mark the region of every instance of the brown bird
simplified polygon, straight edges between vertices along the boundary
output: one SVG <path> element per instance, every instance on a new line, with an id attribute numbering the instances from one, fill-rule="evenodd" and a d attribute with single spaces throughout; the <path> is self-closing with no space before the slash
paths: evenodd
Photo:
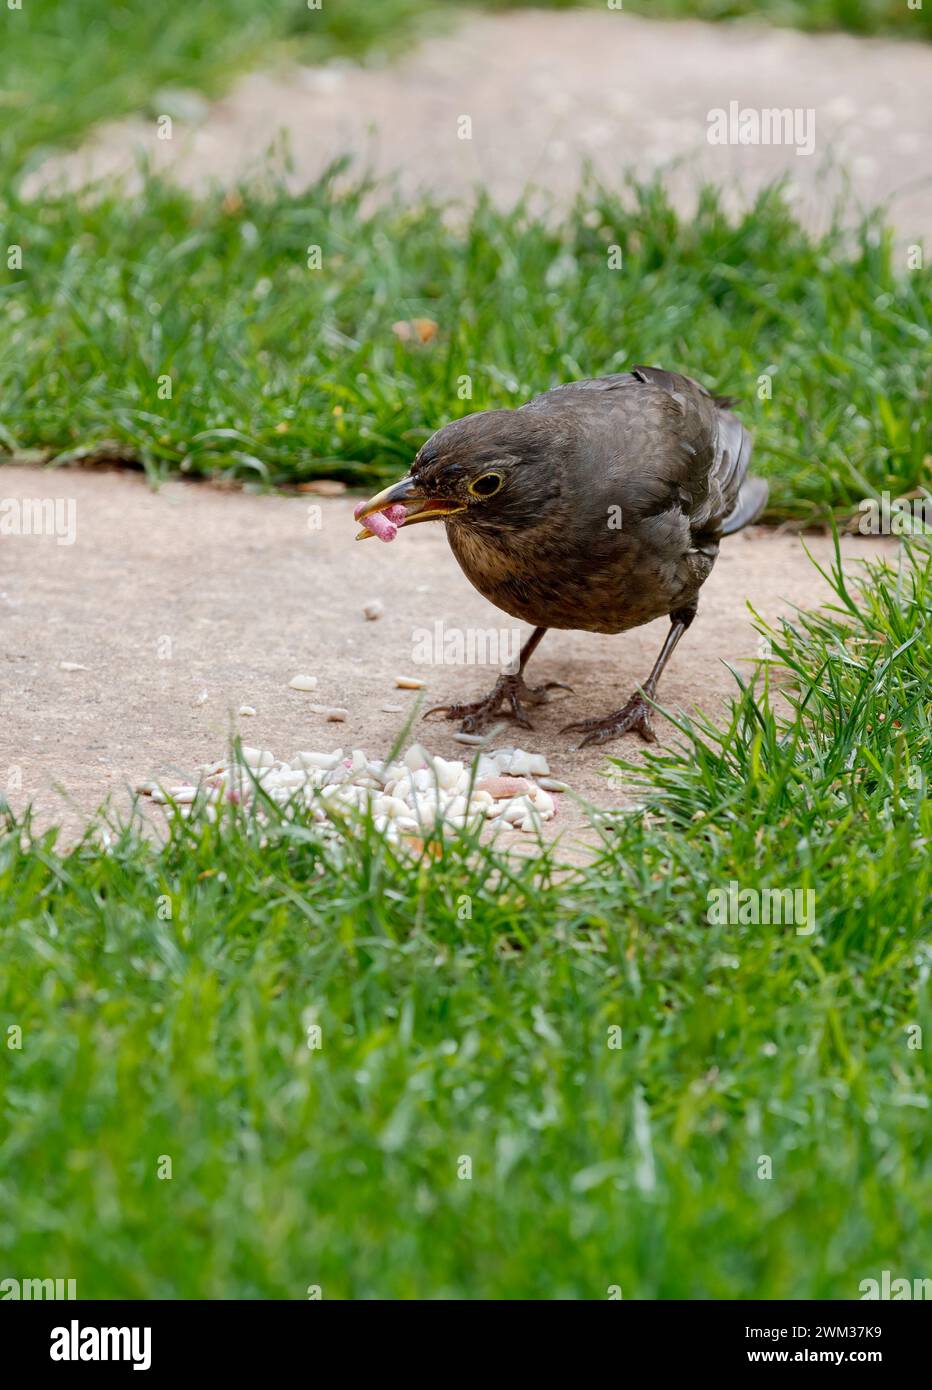
<path id="1" fill-rule="evenodd" d="M 399 526 L 442 518 L 454 555 L 472 585 L 497 607 L 535 627 L 521 651 L 517 671 L 502 674 L 487 698 L 428 710 L 462 721 L 463 732 L 482 732 L 505 708 L 521 726 L 531 727 L 523 706 L 544 703 L 558 681 L 532 688 L 524 682 L 524 667 L 548 628 L 580 629 L 614 635 L 668 614 L 672 624 L 649 677 L 620 710 L 565 727 L 583 734 L 580 746 L 634 731 L 652 742 L 651 708 L 658 680 L 677 643 L 696 615 L 698 594 L 717 557 L 720 540 L 756 520 L 769 495 L 765 481 L 747 475 L 752 439 L 731 410 L 732 400 L 714 396 L 690 378 L 641 365 L 628 373 L 565 384 L 538 396 L 520 408 L 484 411 L 453 421 L 435 433 L 419 451 L 407 476 L 355 509 L 358 520 L 374 519 L 358 538 L 395 531 L 379 514 L 386 510 Z"/>

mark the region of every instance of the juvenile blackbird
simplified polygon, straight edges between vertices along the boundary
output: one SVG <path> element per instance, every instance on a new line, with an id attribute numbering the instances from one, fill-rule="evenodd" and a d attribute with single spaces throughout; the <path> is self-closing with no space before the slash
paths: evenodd
<path id="1" fill-rule="evenodd" d="M 672 623 L 651 674 L 620 710 L 565 727 L 583 734 L 580 745 L 602 742 L 632 730 L 652 742 L 651 705 L 660 676 L 678 641 L 696 616 L 698 592 L 713 567 L 721 539 L 756 520 L 767 500 L 767 483 L 747 474 L 751 437 L 730 410 L 731 400 L 714 396 L 690 378 L 650 367 L 635 367 L 631 372 L 561 385 L 515 410 L 489 410 L 458 419 L 437 431 L 418 452 L 408 475 L 356 509 L 360 521 L 386 510 L 402 526 L 442 518 L 454 555 L 473 586 L 499 608 L 535 627 L 520 653 L 518 670 L 501 675 L 487 698 L 428 710 L 462 722 L 463 732 L 483 732 L 505 708 L 523 727 L 530 727 L 523 705 L 544 703 L 557 681 L 533 689 L 524 682 L 525 664 L 549 627 L 616 634 L 668 614 Z M 358 539 L 374 534 L 365 526 Z"/>

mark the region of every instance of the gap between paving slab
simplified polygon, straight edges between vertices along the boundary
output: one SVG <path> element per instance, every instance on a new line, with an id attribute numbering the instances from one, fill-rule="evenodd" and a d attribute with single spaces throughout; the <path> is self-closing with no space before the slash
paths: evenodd
<path id="1" fill-rule="evenodd" d="M 64 842 L 73 842 L 106 796 L 124 811 L 131 803 L 129 788 L 146 776 L 184 774 L 226 752 L 231 731 L 283 758 L 301 750 L 364 747 L 371 757 L 385 756 L 403 723 L 403 715 L 382 713 L 384 702 L 410 706 L 417 696 L 394 687 L 396 673 L 423 676 L 430 703 L 485 694 L 496 673 L 476 666 L 416 666 L 412 633 L 441 621 L 446 628 L 510 628 L 513 624 L 469 586 L 449 550 L 442 523 L 422 527 L 389 545 L 356 542 L 352 498 L 261 496 L 175 481 L 155 491 L 138 474 L 2 467 L 4 497 L 75 499 L 76 543 L 59 546 L 53 537 L 5 537 L 0 545 L 0 789 L 19 767 L 23 785 L 8 796 L 16 810 L 32 801 L 38 826 L 62 825 Z M 725 662 L 742 669 L 759 651 L 747 601 L 767 619 L 831 600 L 831 592 L 807 558 L 799 536 L 758 528 L 725 541 L 717 564 L 701 595 L 699 616 L 674 656 L 659 690 L 663 704 L 720 715 L 736 688 Z M 576 693 L 534 713 L 535 732 L 508 729 L 496 740 L 547 754 L 553 771 L 581 796 L 603 808 L 631 803 L 622 786 L 605 779 L 607 754 L 639 754 L 635 738 L 575 752 L 561 725 L 616 708 L 647 675 L 668 625 L 663 620 L 617 637 L 554 631 L 545 638 L 530 667 L 531 681 L 564 680 Z M 414 736 L 442 757 L 471 756 L 452 736 L 455 725 L 432 721 L 415 725 Z M 850 537 L 843 542 L 847 565 L 895 548 L 896 542 Z M 565 797 L 551 832 L 572 843 L 585 819 Z M 309 712 L 311 702 L 346 706 L 350 718 L 339 725 Z M 298 671 L 320 678 L 313 695 L 292 691 L 287 684 Z M 825 565 L 832 554 L 830 538 L 809 534 L 804 542 Z M 374 623 L 363 618 L 363 604 L 380 597 L 386 614 Z M 236 715 L 243 703 L 257 708 L 256 718 Z M 61 661 L 81 663 L 86 671 L 61 671 Z"/>

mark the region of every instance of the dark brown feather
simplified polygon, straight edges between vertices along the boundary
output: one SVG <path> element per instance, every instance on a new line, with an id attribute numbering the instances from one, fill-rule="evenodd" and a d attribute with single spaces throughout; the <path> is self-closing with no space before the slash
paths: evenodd
<path id="1" fill-rule="evenodd" d="M 744 488 L 751 451 L 750 435 L 723 403 L 691 378 L 640 365 L 631 372 L 565 384 L 538 396 L 515 411 L 484 412 L 456 421 L 439 431 L 423 448 L 411 471 L 427 491 L 443 495 L 454 487 L 469 505 L 446 522 L 451 547 L 469 580 L 499 608 L 536 626 L 618 632 L 692 605 L 717 556 L 719 538 L 755 518 L 766 501 L 766 485 L 754 479 Z M 468 495 L 468 481 L 493 465 L 506 476 L 503 488 L 492 499 L 480 502 Z"/>

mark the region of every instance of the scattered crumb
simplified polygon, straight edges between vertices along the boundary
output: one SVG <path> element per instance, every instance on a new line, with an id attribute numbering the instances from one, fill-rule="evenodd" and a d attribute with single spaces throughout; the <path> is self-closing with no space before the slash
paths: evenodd
<path id="1" fill-rule="evenodd" d="M 349 712 L 347 708 L 329 706 L 318 704 L 310 704 L 310 712 L 325 716 L 328 721 L 335 722 L 342 722 L 346 720 Z"/>

